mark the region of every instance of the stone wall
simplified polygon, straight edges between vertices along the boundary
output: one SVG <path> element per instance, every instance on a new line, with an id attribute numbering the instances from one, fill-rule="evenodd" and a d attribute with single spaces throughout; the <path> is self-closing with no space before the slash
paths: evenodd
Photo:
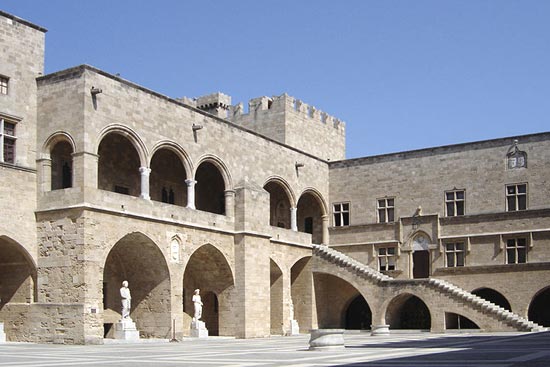
<path id="1" fill-rule="evenodd" d="M 506 157 L 516 138 L 508 138 L 377 156 L 330 163 L 330 203 L 350 202 L 350 225 L 372 224 L 377 222 L 377 199 L 387 197 L 395 197 L 395 218 L 413 216 L 420 205 L 424 214 L 438 214 L 445 217 L 445 190 L 461 189 L 466 191 L 465 211 L 466 215 L 472 215 L 502 212 L 506 211 L 505 184 L 528 183 L 528 209 L 548 208 L 550 204 L 550 187 L 544 183 L 550 179 L 550 134 L 545 133 L 517 137 L 519 149 L 527 153 L 527 168 L 507 169 Z"/>
<path id="2" fill-rule="evenodd" d="M 0 94 L 0 117 L 8 117 L 11 121 L 16 123 L 16 142 L 15 165 L 34 169 L 36 160 L 37 102 L 37 88 L 35 78 L 44 73 L 44 54 L 45 34 L 46 30 L 14 16 L 0 11 L 0 42 L 3 46 L 3 50 L 0 56 L 0 75 L 9 78 L 7 95 Z"/>

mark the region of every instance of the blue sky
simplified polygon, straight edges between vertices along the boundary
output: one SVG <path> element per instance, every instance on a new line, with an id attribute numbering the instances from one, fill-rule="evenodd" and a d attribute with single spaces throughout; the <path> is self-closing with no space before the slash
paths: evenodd
<path id="1" fill-rule="evenodd" d="M 279 95 L 285 92 L 345 121 L 347 130 L 347 154 L 349 158 L 547 131 L 550 125 L 550 0 L 403 0 L 309 1 L 288 0 L 266 1 L 107 0 L 82 1 L 72 0 L 1 0 L 0 9 L 47 28 L 46 73 L 81 64 L 89 64 L 171 97 L 194 97 L 218 91 L 231 95 L 234 103 L 265 95 Z"/>

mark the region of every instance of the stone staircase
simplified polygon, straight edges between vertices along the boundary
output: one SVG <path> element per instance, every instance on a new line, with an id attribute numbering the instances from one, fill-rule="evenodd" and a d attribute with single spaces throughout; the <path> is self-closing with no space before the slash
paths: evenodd
<path id="1" fill-rule="evenodd" d="M 532 331 L 536 332 L 541 331 L 546 331 L 546 328 L 520 316 L 478 296 L 464 290 L 444 280 L 439 279 L 429 278 L 428 284 L 442 293 L 452 297 L 457 298 L 464 304 L 475 308 L 479 310 L 483 313 L 492 317 L 520 331 Z"/>
<path id="2" fill-rule="evenodd" d="M 444 280 L 439 279 L 429 278 L 421 283 L 451 298 L 456 299 L 467 307 L 471 307 L 494 319 L 520 331 L 530 331 L 534 332 L 547 331 L 548 329 L 509 311 L 495 304 L 462 289 Z M 312 245 L 312 254 L 326 260 L 329 262 L 344 268 L 376 283 L 385 282 L 392 283 L 395 279 L 384 274 L 334 249 L 324 245 Z"/>
<path id="3" fill-rule="evenodd" d="M 366 265 L 361 263 L 342 253 L 336 250 L 323 245 L 317 245 L 313 244 L 312 246 L 313 254 L 325 259 L 335 264 L 339 265 L 357 273 L 361 276 L 376 282 L 393 280 L 394 278 L 388 276 Z"/>

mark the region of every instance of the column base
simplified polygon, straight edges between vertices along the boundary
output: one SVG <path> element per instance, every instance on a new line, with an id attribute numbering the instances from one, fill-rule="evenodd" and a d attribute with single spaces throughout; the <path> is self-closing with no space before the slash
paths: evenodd
<path id="1" fill-rule="evenodd" d="M 290 320 L 290 329 L 288 335 L 299 335 L 300 331 L 299 330 L 299 326 L 297 321 L 295 320 Z"/>
<path id="2" fill-rule="evenodd" d="M 135 323 L 129 318 L 121 320 L 113 326 L 115 327 L 114 334 L 114 339 L 129 340 L 140 340 L 139 332 L 136 328 Z"/>
<path id="3" fill-rule="evenodd" d="M 345 347 L 343 334 L 345 329 L 317 329 L 311 331 L 311 334 L 309 344 L 309 350 L 327 350 L 344 349 Z"/>
<path id="4" fill-rule="evenodd" d="M 371 325 L 371 334 L 372 336 L 381 335 L 388 335 L 390 334 L 389 325 Z"/>
<path id="5" fill-rule="evenodd" d="M 2 343 L 6 342 L 6 336 L 4 330 L 4 324 L 2 323 L 0 323 L 0 343 Z"/>
<path id="6" fill-rule="evenodd" d="M 203 321 L 192 321 L 191 325 L 190 336 L 191 337 L 201 338 L 205 338 L 208 337 L 208 331 Z"/>

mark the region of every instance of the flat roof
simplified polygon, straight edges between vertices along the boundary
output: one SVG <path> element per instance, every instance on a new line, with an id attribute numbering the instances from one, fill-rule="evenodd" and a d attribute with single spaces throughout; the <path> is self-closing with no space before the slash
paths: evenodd
<path id="1" fill-rule="evenodd" d="M 0 16 L 2 16 L 12 20 L 30 27 L 42 32 L 47 32 L 47 29 L 38 25 L 9 13 L 3 12 L 5 11 L 0 10 Z"/>

